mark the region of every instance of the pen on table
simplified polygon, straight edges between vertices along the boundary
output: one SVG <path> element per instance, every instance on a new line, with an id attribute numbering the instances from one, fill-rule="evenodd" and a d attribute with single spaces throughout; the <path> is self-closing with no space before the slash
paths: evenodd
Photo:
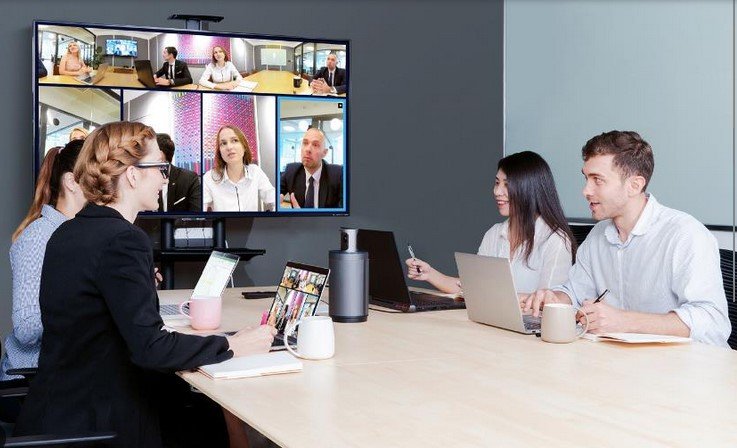
<path id="1" fill-rule="evenodd" d="M 594 300 L 593 304 L 600 302 L 609 291 L 608 289 L 605 289 L 604 292 L 603 292 Z"/>
<path id="2" fill-rule="evenodd" d="M 416 258 L 412 247 L 411 244 L 408 244 L 407 247 L 409 253 L 412 258 L 412 259 L 416 261 Z M 416 266 L 417 273 L 421 273 L 421 270 L 419 266 Z"/>
<path id="3" fill-rule="evenodd" d="M 263 312 L 261 320 L 260 325 L 264 325 L 267 324 L 269 315 L 269 311 L 267 310 Z"/>

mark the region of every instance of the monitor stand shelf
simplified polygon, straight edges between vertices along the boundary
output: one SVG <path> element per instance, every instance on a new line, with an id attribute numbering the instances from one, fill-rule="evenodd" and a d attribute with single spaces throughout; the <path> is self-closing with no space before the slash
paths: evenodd
<path id="1" fill-rule="evenodd" d="M 224 218 L 220 218 L 213 221 L 213 237 L 214 247 L 188 247 L 182 248 L 174 247 L 174 219 L 161 219 L 161 248 L 154 250 L 154 261 L 160 262 L 163 279 L 161 289 L 174 289 L 174 263 L 185 261 L 207 261 L 211 252 L 215 250 L 240 256 L 242 262 L 266 253 L 266 249 L 230 248 L 225 248 L 225 225 Z"/>

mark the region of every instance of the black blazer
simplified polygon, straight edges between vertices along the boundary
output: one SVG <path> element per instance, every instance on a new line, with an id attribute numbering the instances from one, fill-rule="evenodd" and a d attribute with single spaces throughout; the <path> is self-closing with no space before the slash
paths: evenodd
<path id="1" fill-rule="evenodd" d="M 148 369 L 170 372 L 195 368 L 200 365 L 219 362 L 232 357 L 226 338 L 218 336 L 203 337 L 165 331 L 158 310 L 158 298 L 155 289 L 151 243 L 146 233 L 126 220 L 113 208 L 89 204 L 74 218 L 64 223 L 57 229 L 48 242 L 41 276 L 40 307 L 44 331 L 37 375 L 33 381 L 15 427 L 15 434 L 64 434 L 88 431 L 116 431 L 115 447 L 160 447 L 161 443 L 157 409 L 157 391 L 152 385 L 154 375 Z"/>
<path id="2" fill-rule="evenodd" d="M 322 170 L 319 184 L 318 201 L 319 208 L 339 208 L 343 206 L 343 194 L 342 181 L 343 169 L 342 165 L 329 164 L 322 160 Z M 304 207 L 305 196 L 306 192 L 306 177 L 304 168 L 301 162 L 288 164 L 284 172 L 281 173 L 280 188 L 280 194 L 287 195 L 285 194 L 294 193 L 300 207 Z"/>
<path id="3" fill-rule="evenodd" d="M 336 89 L 337 94 L 341 94 L 346 93 L 346 80 L 346 70 L 341 68 L 336 67 L 333 78 L 333 85 Z M 324 79 L 329 85 L 329 71 L 327 67 L 321 67 L 312 79 Z"/>
<path id="4" fill-rule="evenodd" d="M 167 197 L 167 212 L 199 212 L 202 208 L 202 202 L 199 176 L 194 172 L 171 165 L 169 179 Z M 159 198 L 159 211 L 163 211 L 162 197 L 160 193 Z"/>
<path id="5" fill-rule="evenodd" d="M 183 61 L 175 60 L 174 71 L 174 86 L 179 86 L 193 83 L 192 77 L 188 68 L 187 64 Z M 169 72 L 169 66 L 168 62 L 164 62 L 161 69 L 156 72 L 156 76 L 160 77 L 164 76 L 166 79 L 170 79 Z"/>

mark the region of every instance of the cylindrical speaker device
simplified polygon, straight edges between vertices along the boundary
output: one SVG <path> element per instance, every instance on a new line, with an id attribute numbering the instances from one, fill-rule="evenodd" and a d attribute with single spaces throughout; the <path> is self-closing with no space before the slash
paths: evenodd
<path id="1" fill-rule="evenodd" d="M 329 315 L 336 322 L 366 322 L 368 315 L 369 264 L 368 253 L 359 251 L 351 252 L 332 250 L 329 254 L 330 282 L 329 295 Z"/>

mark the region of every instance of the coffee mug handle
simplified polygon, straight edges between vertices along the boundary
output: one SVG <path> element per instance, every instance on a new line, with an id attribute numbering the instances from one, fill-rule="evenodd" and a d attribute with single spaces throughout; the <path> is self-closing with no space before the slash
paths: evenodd
<path id="1" fill-rule="evenodd" d="M 586 333 L 588 329 L 589 321 L 587 314 L 583 313 L 582 314 L 586 321 L 581 332 L 580 333 L 576 335 L 576 339 L 580 338 Z M 580 309 L 574 308 L 576 312 L 580 311 Z"/>
<path id="2" fill-rule="evenodd" d="M 179 313 L 184 316 L 187 317 L 191 317 L 190 315 L 184 312 L 184 306 L 191 303 L 191 299 L 190 301 L 187 301 L 180 303 L 179 308 Z"/>
<path id="3" fill-rule="evenodd" d="M 287 350 L 294 356 L 299 358 L 303 358 L 303 356 L 293 349 L 291 347 L 289 343 L 289 338 L 299 325 L 301 324 L 302 320 L 299 320 L 293 324 L 287 324 L 284 334 L 284 343 Z"/>

